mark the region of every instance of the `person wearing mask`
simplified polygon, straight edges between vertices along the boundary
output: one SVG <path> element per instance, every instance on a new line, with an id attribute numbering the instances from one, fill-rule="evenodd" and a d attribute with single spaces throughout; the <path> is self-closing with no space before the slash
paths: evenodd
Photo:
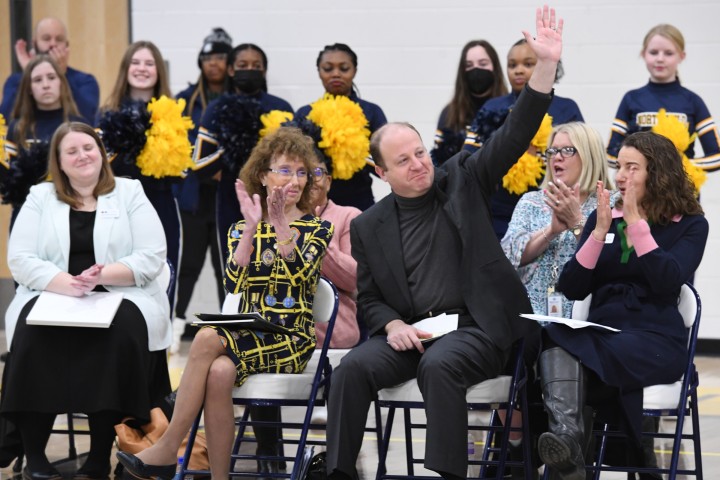
<path id="1" fill-rule="evenodd" d="M 358 66 L 358 58 L 356 54 L 348 45 L 340 43 L 324 46 L 316 59 L 316 67 L 326 95 L 338 97 L 346 97 L 360 107 L 365 118 L 365 124 L 358 126 L 369 130 L 368 137 L 387 122 L 385 114 L 379 106 L 360 97 L 354 82 Z M 338 205 L 353 206 L 361 210 L 365 210 L 375 203 L 371 188 L 372 182 L 370 175 L 373 171 L 373 166 L 366 162 L 358 167 L 353 166 L 351 174 L 339 176 L 339 172 L 348 168 L 341 164 L 340 154 L 331 159 L 335 163 L 334 170 L 333 186 L 328 197 Z M 313 115 L 313 104 L 300 107 L 295 114 L 295 118 L 305 118 Z"/>
<path id="2" fill-rule="evenodd" d="M 488 100 L 477 114 L 466 139 L 464 148 L 471 153 L 481 147 L 483 143 L 502 123 L 535 69 L 538 59 L 524 38 L 512 45 L 507 57 L 507 74 L 511 89 L 511 94 Z M 497 185 L 491 199 L 492 205 L 493 224 L 498 240 L 502 239 L 505 234 L 514 209 L 522 194 L 536 188 L 537 182 L 542 180 L 541 162 L 537 162 L 537 176 L 509 189 L 501 182 Z M 555 95 L 546 114 L 552 119 L 552 125 L 584 121 L 578 106 L 573 100 Z M 527 153 L 533 157 L 544 152 L 538 150 L 537 145 L 529 145 Z M 564 71 L 561 62 L 557 70 L 555 81 L 556 83 L 562 78 Z M 538 139 L 533 143 L 546 144 L 547 134 L 542 139 Z"/>
<path id="3" fill-rule="evenodd" d="M 440 165 L 453 155 L 462 149 L 469 127 L 477 113 L 487 100 L 508 94 L 498 55 L 493 46 L 485 40 L 472 40 L 463 47 L 458 65 L 453 96 L 449 104 L 443 108 L 439 118 L 434 141 L 434 146 L 430 153 L 435 165 Z"/>
<path id="4" fill-rule="evenodd" d="M 98 111 L 99 101 L 99 84 L 93 75 L 72 68 L 68 65 L 70 48 L 66 27 L 58 18 L 47 17 L 40 20 L 35 27 L 32 42 L 32 48 L 28 50 L 27 42 L 21 39 L 16 42 L 15 49 L 16 57 L 22 69 L 26 68 L 27 63 L 36 55 L 47 54 L 56 62 L 59 72 L 66 77 L 68 83 L 80 115 L 87 123 L 92 124 L 95 120 Z M 22 73 L 14 73 L 7 78 L 3 87 L 3 94 L 0 106 L 0 113 L 8 119 L 15 103 L 21 81 Z"/>
<path id="5" fill-rule="evenodd" d="M 191 299 L 195 284 L 203 267 L 208 249 L 210 253 L 219 305 L 224 301 L 225 293 L 222 282 L 224 260 L 220 254 L 216 222 L 216 208 L 217 180 L 211 177 L 200 178 L 196 172 L 189 171 L 183 180 L 173 186 L 180 213 L 183 236 L 180 270 L 177 275 L 178 292 L 173 321 L 173 342 L 169 353 L 178 353 L 183 334 L 190 336 L 198 330 L 193 327 L 189 330 L 186 325 L 186 310 Z M 197 60 L 200 74 L 196 83 L 190 85 L 175 97 L 186 101 L 185 112 L 192 119 L 193 127 L 188 133 L 190 143 L 194 144 L 202 117 L 209 103 L 218 98 L 230 88 L 230 79 L 227 73 L 227 58 L 232 49 L 232 38 L 221 28 L 214 28 L 211 34 L 205 38 Z"/>
<path id="6" fill-rule="evenodd" d="M 1 156 L 0 179 L 0 191 L 3 196 L 3 203 L 10 203 L 13 208 L 11 219 L 11 229 L 31 186 L 45 180 L 47 173 L 47 159 L 50 140 L 58 126 L 67 121 L 81 121 L 66 78 L 62 74 L 58 65 L 49 55 L 41 54 L 33 57 L 27 64 L 20 82 L 17 98 L 10 120 L 5 146 L 5 155 Z"/>
<path id="7" fill-rule="evenodd" d="M 258 141 L 261 125 L 260 116 L 274 111 L 285 112 L 289 119 L 292 115 L 292 108 L 288 102 L 283 99 L 268 93 L 266 79 L 268 60 L 264 51 L 257 45 L 246 43 L 234 47 L 228 56 L 228 74 L 232 80 L 232 85 L 228 92 L 209 104 L 201 119 L 193 154 L 194 170 L 200 178 L 219 177 L 216 201 L 216 216 L 218 239 L 226 238 L 228 230 L 241 216 L 235 193 L 234 183 L 240 170 Z M 229 252 L 226 244 L 223 240 L 220 244 L 222 258 L 227 259 Z"/>

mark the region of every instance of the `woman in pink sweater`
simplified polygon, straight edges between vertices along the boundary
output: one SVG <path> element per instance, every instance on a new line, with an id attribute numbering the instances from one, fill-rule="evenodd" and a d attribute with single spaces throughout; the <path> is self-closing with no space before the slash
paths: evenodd
<path id="1" fill-rule="evenodd" d="M 340 303 L 331 341 L 330 348 L 350 348 L 356 345 L 360 339 L 360 333 L 357 319 L 356 296 L 357 292 L 356 279 L 356 262 L 350 253 L 351 249 L 350 236 L 350 221 L 362 212 L 354 207 L 337 205 L 327 197 L 331 187 L 332 179 L 331 161 L 318 161 L 318 167 L 313 170 L 314 180 L 310 198 L 315 206 L 315 215 L 330 222 L 335 226 L 335 233 L 327 249 L 321 268 L 321 274 L 334 283 L 339 293 Z M 317 348 L 322 347 L 325 336 L 326 324 L 316 324 Z"/>

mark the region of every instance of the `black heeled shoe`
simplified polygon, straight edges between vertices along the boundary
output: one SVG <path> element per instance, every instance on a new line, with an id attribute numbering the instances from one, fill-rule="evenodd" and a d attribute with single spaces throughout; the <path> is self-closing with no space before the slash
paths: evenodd
<path id="1" fill-rule="evenodd" d="M 63 478 L 61 474 L 57 470 L 53 469 L 49 471 L 43 472 L 34 472 L 30 471 L 26 465 L 22 471 L 22 476 L 23 480 L 62 480 Z"/>
<path id="2" fill-rule="evenodd" d="M 176 472 L 176 464 L 166 465 L 152 465 L 146 464 L 134 455 L 126 452 L 118 451 L 116 454 L 118 461 L 122 464 L 129 474 L 137 478 L 145 480 L 153 479 L 164 480 L 172 480 Z"/>

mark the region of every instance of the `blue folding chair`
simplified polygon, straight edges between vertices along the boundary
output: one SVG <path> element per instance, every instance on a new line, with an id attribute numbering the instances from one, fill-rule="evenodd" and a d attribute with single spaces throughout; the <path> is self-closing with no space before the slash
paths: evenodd
<path id="1" fill-rule="evenodd" d="M 692 475 L 699 479 L 703 479 L 697 388 L 699 384 L 699 377 L 694 361 L 701 314 L 701 299 L 692 285 L 686 283 L 681 290 L 678 302 L 678 308 L 689 331 L 688 348 L 688 362 L 683 377 L 675 383 L 666 385 L 657 385 L 646 387 L 643 392 L 643 416 L 648 417 L 670 417 L 675 419 L 675 428 L 672 433 L 652 432 L 643 432 L 643 437 L 673 440 L 669 467 L 608 466 L 604 464 L 609 438 L 625 438 L 625 433 L 612 430 L 606 422 L 602 429 L 593 431 L 598 447 L 594 464 L 585 466 L 588 472 L 594 472 L 594 479 L 599 479 L 602 471 L 636 473 L 643 473 L 668 475 L 668 480 L 674 480 L 679 475 Z M 679 462 L 681 445 L 684 439 L 693 442 L 694 468 L 680 468 Z M 591 295 L 582 301 L 575 302 L 573 309 L 573 318 L 582 319 L 587 318 Z M 685 420 L 688 415 L 691 419 L 691 433 L 684 433 Z"/>
<path id="2" fill-rule="evenodd" d="M 485 431 L 486 435 L 483 454 L 480 460 L 469 460 L 470 465 L 481 466 L 478 478 L 485 478 L 487 467 L 494 466 L 497 470 L 497 478 L 502 478 L 506 467 L 523 467 L 526 480 L 532 479 L 530 441 L 522 442 L 523 461 L 512 461 L 508 459 L 510 432 L 515 431 L 522 431 L 524 439 L 531 439 L 527 420 L 523 422 L 522 427 L 512 427 L 513 412 L 517 410 L 521 412 L 524 419 L 528 419 L 528 405 L 526 388 L 527 374 L 523 358 L 524 340 L 516 342 L 512 365 L 513 369 L 512 373 L 487 380 L 469 388 L 467 395 L 468 410 L 487 411 L 491 412 L 491 419 L 486 425 L 469 425 L 470 431 Z M 414 379 L 395 387 L 383 389 L 378 392 L 377 405 L 388 410 L 386 424 L 382 437 L 376 480 L 438 478 L 415 474 L 415 465 L 424 463 L 424 458 L 416 457 L 413 451 L 413 430 L 426 429 L 426 424 L 413 421 L 411 414 L 412 409 L 424 409 L 423 399 L 416 380 Z M 395 413 L 398 408 L 403 410 L 405 431 L 406 474 L 388 473 L 386 464 Z M 505 412 L 505 422 L 499 425 L 491 420 L 500 411 Z M 500 433 L 499 449 L 493 447 L 493 437 Z"/>

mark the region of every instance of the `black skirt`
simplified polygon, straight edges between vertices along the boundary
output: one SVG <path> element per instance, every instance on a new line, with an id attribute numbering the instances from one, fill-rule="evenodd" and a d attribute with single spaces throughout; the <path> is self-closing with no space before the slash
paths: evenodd
<path id="1" fill-rule="evenodd" d="M 136 305 L 127 299 L 123 300 L 111 326 L 107 328 L 56 327 L 27 325 L 26 318 L 37 298 L 25 305 L 19 317 L 3 377 L 0 413 L 11 419 L 15 412 L 72 413 L 91 413 L 103 411 L 114 411 L 148 421 L 150 408 L 161 405 L 162 399 L 171 391 L 166 354 L 164 350 L 148 352 L 148 334 L 144 318 Z"/>

